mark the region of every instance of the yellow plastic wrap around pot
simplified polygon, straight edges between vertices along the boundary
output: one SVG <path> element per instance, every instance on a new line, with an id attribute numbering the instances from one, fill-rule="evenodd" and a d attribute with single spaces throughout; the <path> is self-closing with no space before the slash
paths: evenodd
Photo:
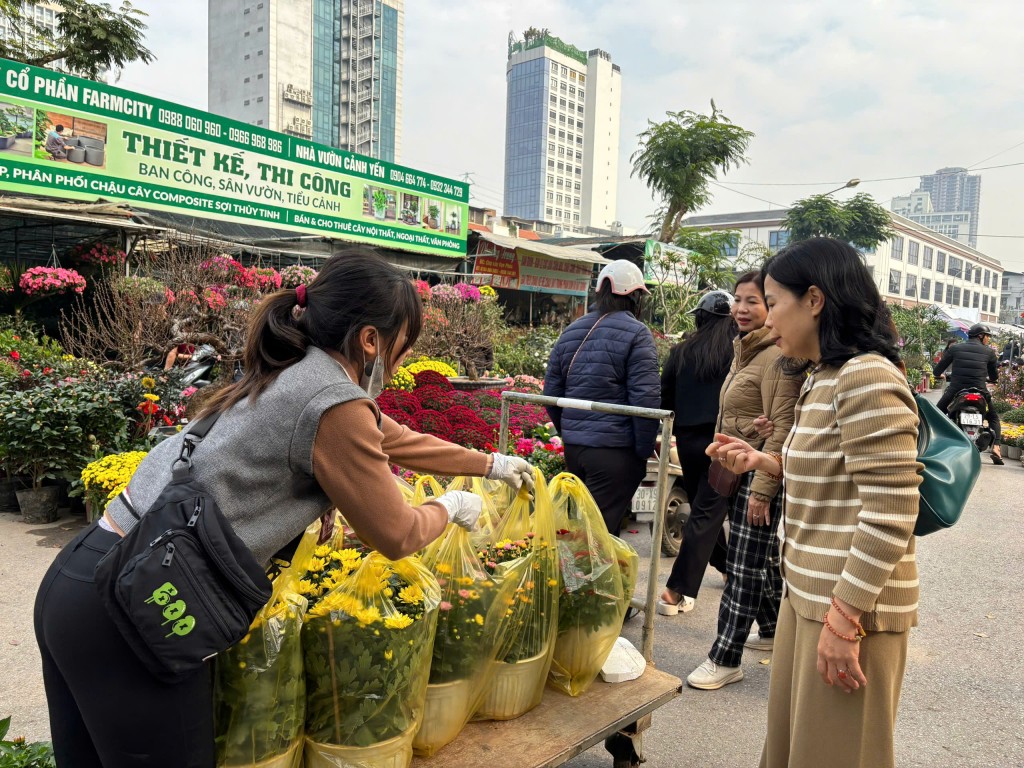
<path id="1" fill-rule="evenodd" d="M 340 746 L 313 742 L 307 739 L 305 746 L 305 768 L 407 768 L 411 763 L 413 754 L 411 731 L 388 740 L 365 747 Z"/>
<path id="2" fill-rule="evenodd" d="M 413 745 L 416 754 L 429 757 L 456 738 L 480 703 L 494 669 L 494 662 L 511 628 L 511 620 L 507 615 L 507 602 L 518 582 L 490 574 L 478 557 L 473 535 L 456 525 L 449 525 L 444 534 L 423 552 L 422 562 L 436 577 L 441 593 L 424 716 Z M 461 489 L 474 486 L 456 480 Z"/>
<path id="3" fill-rule="evenodd" d="M 225 768 L 301 768 L 301 749 L 305 708 L 305 686 L 300 632 L 307 600 L 294 592 L 288 577 L 283 574 L 275 582 L 274 594 L 264 609 L 258 614 L 246 636 L 236 645 L 218 656 L 215 665 L 214 710 L 218 766 Z"/>
<path id="4" fill-rule="evenodd" d="M 582 481 L 572 474 L 563 473 L 553 478 L 550 487 L 556 529 L 560 586 L 558 620 L 558 632 L 550 675 L 552 685 L 572 696 L 579 696 L 593 683 L 611 651 L 620 632 L 635 581 L 635 571 L 631 577 L 627 554 L 618 547 L 607 529 L 599 508 Z"/>
<path id="5" fill-rule="evenodd" d="M 623 596 L 628 606 L 634 595 L 639 573 L 640 558 L 635 549 L 628 543 L 619 537 L 612 535 L 611 537 L 616 553 L 619 569 L 621 573 L 623 582 Z"/>
<path id="6" fill-rule="evenodd" d="M 543 475 L 535 469 L 535 488 L 532 498 L 525 488 L 512 500 L 499 526 L 493 544 L 477 553 L 485 568 L 494 576 L 514 583 L 514 589 L 506 600 L 506 616 L 510 623 L 510 630 L 498 653 L 492 680 L 486 687 L 486 696 L 475 714 L 476 719 L 510 719 L 520 716 L 540 703 L 549 669 L 557 630 L 558 602 L 558 564 L 555 546 L 555 529 L 550 501 Z"/>
<path id="7" fill-rule="evenodd" d="M 440 595 L 435 577 L 414 557 L 392 562 L 375 552 L 367 555 L 355 571 L 333 585 L 309 610 L 302 636 L 307 688 L 306 765 L 371 768 L 407 765 L 411 758 L 411 743 L 422 716 Z"/>
<path id="8" fill-rule="evenodd" d="M 482 499 L 482 510 L 475 529 L 472 534 L 474 546 L 481 547 L 492 542 L 501 520 L 496 503 L 499 489 L 495 486 L 499 485 L 503 488 L 509 487 L 500 481 L 493 481 L 478 477 L 455 477 L 446 490 L 451 491 L 459 490 L 474 493 Z"/>

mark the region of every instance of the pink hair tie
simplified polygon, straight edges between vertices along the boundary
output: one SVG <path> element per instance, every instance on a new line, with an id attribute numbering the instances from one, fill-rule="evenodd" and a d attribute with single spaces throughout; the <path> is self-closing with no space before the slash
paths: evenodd
<path id="1" fill-rule="evenodd" d="M 297 300 L 297 306 L 301 308 L 306 307 L 307 299 L 307 295 L 306 286 L 300 284 L 295 289 Z"/>

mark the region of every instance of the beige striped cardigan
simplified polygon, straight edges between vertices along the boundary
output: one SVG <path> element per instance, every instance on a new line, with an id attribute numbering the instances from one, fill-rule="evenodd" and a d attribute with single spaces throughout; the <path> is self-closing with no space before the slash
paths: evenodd
<path id="1" fill-rule="evenodd" d="M 821 366 L 807 378 L 797 402 L 794 426 L 784 446 L 785 499 L 783 565 L 788 595 L 796 612 L 805 618 L 821 622 L 833 595 L 865 612 L 861 622 L 867 631 L 905 631 L 916 625 L 919 587 L 913 531 L 918 512 L 921 464 L 917 460 L 918 415 L 911 391 L 899 368 L 875 353 L 855 357 L 841 367 Z"/>

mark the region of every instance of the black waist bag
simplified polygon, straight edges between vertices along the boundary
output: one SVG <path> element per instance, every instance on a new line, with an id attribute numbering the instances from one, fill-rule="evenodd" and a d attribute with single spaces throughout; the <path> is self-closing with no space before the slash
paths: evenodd
<path id="1" fill-rule="evenodd" d="M 95 581 L 103 601 L 117 627 L 143 663 L 159 679 L 170 684 L 181 680 L 200 668 L 206 660 L 243 639 L 257 613 L 271 597 L 271 585 L 259 563 L 234 532 L 212 497 L 204 490 L 192 472 L 192 452 L 217 419 L 216 414 L 196 424 L 185 437 L 180 455 L 173 464 L 173 477 L 147 512 L 139 517 L 126 497 L 121 498 L 140 522 L 108 551 L 95 568 Z"/>

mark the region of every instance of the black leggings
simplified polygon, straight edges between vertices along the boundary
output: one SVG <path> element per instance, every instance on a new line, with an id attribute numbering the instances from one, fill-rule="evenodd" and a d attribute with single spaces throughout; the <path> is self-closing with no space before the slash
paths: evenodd
<path id="1" fill-rule="evenodd" d="M 45 575 L 37 596 L 34 616 L 36 637 L 41 653 L 51 732 L 57 768 L 213 768 L 215 764 L 211 677 L 208 667 L 181 683 L 170 686 L 155 679 L 140 662 L 108 616 L 93 582 L 95 564 L 117 539 L 117 535 L 92 524 L 63 550 Z"/>
<path id="2" fill-rule="evenodd" d="M 603 448 L 565 445 L 565 458 L 568 471 L 576 475 L 585 484 L 601 511 L 603 518 L 610 533 L 617 536 L 627 513 L 631 510 L 632 498 L 646 474 L 647 459 L 639 458 L 632 448 Z"/>
<path id="3" fill-rule="evenodd" d="M 690 514 L 684 528 L 682 544 L 665 585 L 672 591 L 696 599 L 708 564 L 725 574 L 728 548 L 723 528 L 729 507 L 729 500 L 720 496 L 708 483 L 710 459 L 704 452 L 714 439 L 715 424 L 676 427 L 675 433 L 684 486 L 690 505 Z"/>

